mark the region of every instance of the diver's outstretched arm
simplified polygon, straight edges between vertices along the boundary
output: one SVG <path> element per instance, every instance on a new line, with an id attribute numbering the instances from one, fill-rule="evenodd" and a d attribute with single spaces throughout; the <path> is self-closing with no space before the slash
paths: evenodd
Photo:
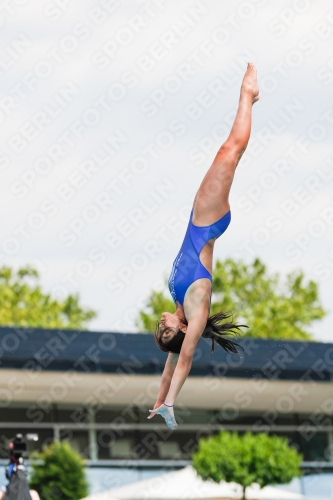
<path id="1" fill-rule="evenodd" d="M 159 390 L 155 404 L 153 408 L 154 410 L 162 405 L 165 400 L 167 394 L 169 390 L 173 374 L 175 370 L 179 355 L 169 352 L 165 365 L 161 378 Z M 154 412 L 146 418 L 150 419 L 154 416 Z"/>
<path id="2" fill-rule="evenodd" d="M 195 350 L 201 336 L 206 326 L 207 320 L 207 313 L 206 308 L 203 306 L 197 308 L 195 315 L 191 316 L 187 328 L 185 338 L 183 342 L 175 370 L 174 371 L 168 392 L 163 403 L 157 408 L 150 411 L 152 415 L 159 414 L 165 419 L 166 423 L 170 429 L 174 430 L 177 425 L 174 415 L 173 406 L 180 391 L 190 371 Z"/>
<path id="3" fill-rule="evenodd" d="M 174 373 L 171 382 L 169 391 L 165 399 L 165 404 L 173 405 L 175 402 L 180 390 L 184 383 L 191 368 L 193 356 L 196 348 L 201 336 L 205 329 L 207 322 L 207 311 L 205 306 L 199 306 L 190 318 L 188 324 L 185 336 Z"/>

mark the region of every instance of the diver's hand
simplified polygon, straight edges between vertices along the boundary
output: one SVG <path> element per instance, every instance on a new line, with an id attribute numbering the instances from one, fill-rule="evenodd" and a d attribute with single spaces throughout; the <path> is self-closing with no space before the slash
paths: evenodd
<path id="1" fill-rule="evenodd" d="M 175 420 L 174 411 L 173 407 L 165 406 L 167 405 L 162 404 L 162 405 L 155 409 L 155 407 L 153 410 L 149 410 L 151 413 L 151 415 L 147 417 L 148 419 L 152 418 L 155 414 L 160 414 L 165 420 L 168 427 L 172 430 L 174 430 L 178 425 Z"/>
<path id="2" fill-rule="evenodd" d="M 158 408 L 163 404 L 164 400 L 158 399 L 157 399 L 154 405 L 153 410 L 157 409 Z M 149 414 L 151 415 L 146 418 L 150 419 L 154 417 L 155 413 L 151 413 L 153 414 Z M 150 409 L 149 411 L 151 411 Z"/>

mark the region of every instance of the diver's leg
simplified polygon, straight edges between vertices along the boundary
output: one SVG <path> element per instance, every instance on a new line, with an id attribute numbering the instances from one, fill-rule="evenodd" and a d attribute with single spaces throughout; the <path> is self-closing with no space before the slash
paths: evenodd
<path id="1" fill-rule="evenodd" d="M 259 98 L 259 91 L 257 83 L 256 67 L 251 63 L 249 63 L 241 86 L 239 106 L 237 112 L 230 134 L 226 141 L 219 150 L 211 166 L 205 176 L 196 195 L 194 203 L 193 223 L 200 226 L 212 224 L 228 212 L 230 208 L 228 198 L 236 167 L 247 146 L 249 139 L 251 130 L 252 106 Z"/>

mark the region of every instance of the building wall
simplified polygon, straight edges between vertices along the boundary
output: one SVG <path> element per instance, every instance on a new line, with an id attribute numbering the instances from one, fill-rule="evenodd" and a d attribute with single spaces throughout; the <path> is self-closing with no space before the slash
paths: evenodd
<path id="1" fill-rule="evenodd" d="M 81 456 L 96 464 L 104 462 L 118 466 L 133 464 L 140 459 L 141 466 L 173 466 L 178 463 L 183 464 L 190 460 L 200 438 L 210 436 L 222 428 L 241 433 L 248 431 L 271 433 L 287 437 L 290 443 L 303 454 L 305 462 L 333 462 L 332 449 L 332 416 L 317 414 L 318 425 L 313 425 L 313 415 L 290 412 L 276 416 L 272 414 L 270 424 L 266 419 L 263 425 L 262 412 L 190 408 L 178 407 L 175 412 L 179 428 L 175 431 L 170 431 L 159 415 L 148 421 L 148 407 L 130 406 L 100 406 L 96 407 L 84 405 L 56 404 L 45 404 L 36 408 L 35 402 L 15 402 L 2 407 L 0 414 L 1 439 L 0 444 L 0 459 L 6 459 L 8 455 L 8 442 L 18 432 L 25 433 L 38 433 L 39 441 L 28 441 L 28 450 L 41 449 L 43 445 L 51 442 L 55 439 L 68 439 Z"/>

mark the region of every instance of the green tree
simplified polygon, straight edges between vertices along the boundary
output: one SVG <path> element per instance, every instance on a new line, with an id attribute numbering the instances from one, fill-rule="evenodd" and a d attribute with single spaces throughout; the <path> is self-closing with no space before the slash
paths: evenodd
<path id="1" fill-rule="evenodd" d="M 233 322 L 246 323 L 249 327 L 245 335 L 258 338 L 311 340 L 312 336 L 308 328 L 314 321 L 322 319 L 326 314 L 320 302 L 317 283 L 311 280 L 306 283 L 303 271 L 290 272 L 283 280 L 278 273 L 269 274 L 263 262 L 257 258 L 249 265 L 240 260 L 235 260 L 228 258 L 224 262 L 217 260 L 213 273 L 212 303 L 210 313 L 233 311 Z M 170 296 L 160 292 L 152 291 L 146 303 L 146 308 L 140 312 L 135 325 L 142 331 L 152 332 L 164 311 L 174 312 L 175 306 Z"/>
<path id="2" fill-rule="evenodd" d="M 58 300 L 50 295 L 42 291 L 41 286 L 38 284 L 39 274 L 37 270 L 29 266 L 21 268 L 15 273 L 11 268 L 4 266 L 0 268 L 0 325 L 13 326 L 54 328 L 71 329 L 84 329 L 86 323 L 96 316 L 96 312 L 90 309 L 82 308 L 79 303 L 79 294 L 69 295 L 62 300 Z"/>
<path id="3" fill-rule="evenodd" d="M 221 431 L 216 435 L 207 439 L 203 438 L 199 441 L 198 450 L 193 454 L 192 461 L 193 466 L 199 476 L 206 480 L 211 479 L 218 483 L 222 480 L 239 483 L 243 488 L 243 499 L 246 499 L 246 488 L 254 483 L 259 483 L 261 488 L 269 484 L 280 484 L 289 483 L 293 477 L 300 477 L 300 466 L 303 457 L 293 448 L 289 447 L 287 438 L 276 436 L 270 436 L 264 433 L 254 434 L 248 432 L 241 436 L 234 432 Z"/>
<path id="4" fill-rule="evenodd" d="M 41 500 L 71 500 L 80 500 L 88 495 L 88 485 L 85 475 L 85 462 L 73 449 L 67 441 L 61 442 L 57 441 L 44 447 L 42 452 L 35 452 L 30 455 L 32 468 L 29 484 L 30 488 L 35 490 L 39 493 Z"/>

